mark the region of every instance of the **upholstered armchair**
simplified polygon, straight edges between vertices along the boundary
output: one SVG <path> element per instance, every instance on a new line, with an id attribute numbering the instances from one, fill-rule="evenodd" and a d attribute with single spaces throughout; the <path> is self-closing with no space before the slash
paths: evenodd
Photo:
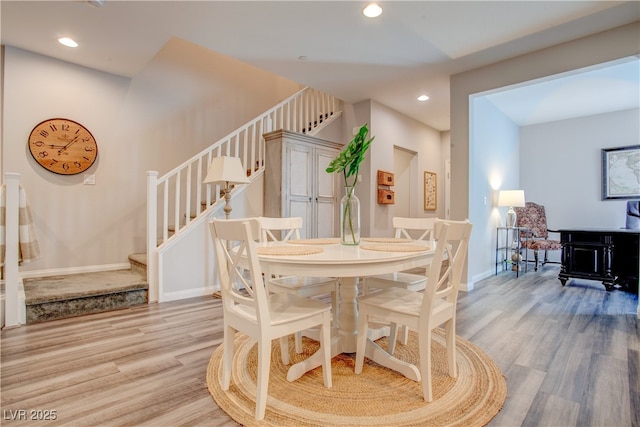
<path id="1" fill-rule="evenodd" d="M 548 262 L 548 250 L 561 250 L 561 243 L 557 240 L 548 240 L 549 234 L 544 206 L 531 202 L 526 202 L 524 207 L 514 208 L 517 216 L 517 227 L 527 227 L 529 231 L 528 239 L 524 239 L 522 245 L 523 249 L 534 251 L 535 267 L 535 271 L 537 271 L 539 262 L 539 251 L 544 250 L 544 256 L 542 266 Z"/>

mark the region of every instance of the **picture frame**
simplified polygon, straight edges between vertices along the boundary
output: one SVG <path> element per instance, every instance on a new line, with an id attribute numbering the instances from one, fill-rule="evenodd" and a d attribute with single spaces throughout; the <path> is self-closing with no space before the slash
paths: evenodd
<path id="1" fill-rule="evenodd" d="M 432 211 L 437 209 L 437 174 L 433 172 L 425 171 L 424 174 L 424 211 Z"/>
<path id="2" fill-rule="evenodd" d="M 624 147 L 606 148 L 601 150 L 602 158 L 602 200 L 618 200 L 635 199 L 640 197 L 640 145 L 633 145 Z"/>

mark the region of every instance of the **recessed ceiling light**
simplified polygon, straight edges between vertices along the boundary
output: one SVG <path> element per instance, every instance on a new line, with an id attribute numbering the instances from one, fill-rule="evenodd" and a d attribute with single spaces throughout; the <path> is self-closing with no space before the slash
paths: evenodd
<path id="1" fill-rule="evenodd" d="M 417 99 L 419 101 L 425 101 L 429 100 L 429 96 L 422 94 L 424 95 L 420 95 Z"/>
<path id="2" fill-rule="evenodd" d="M 382 12 L 382 8 L 377 4 L 376 3 L 372 3 L 370 4 L 364 8 L 363 12 L 364 16 L 371 18 L 374 18 L 380 16 Z"/>
<path id="3" fill-rule="evenodd" d="M 65 37 L 63 37 L 58 39 L 59 43 L 60 43 L 68 47 L 70 47 L 74 48 L 78 46 L 78 43 L 73 40 L 73 39 Z"/>

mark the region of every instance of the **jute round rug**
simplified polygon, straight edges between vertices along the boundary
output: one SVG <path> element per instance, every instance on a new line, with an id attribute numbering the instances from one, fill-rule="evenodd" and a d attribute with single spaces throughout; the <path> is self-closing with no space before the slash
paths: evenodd
<path id="1" fill-rule="evenodd" d="M 207 369 L 207 382 L 209 390 L 217 404 L 238 423 L 251 426 L 484 426 L 500 411 L 506 398 L 506 381 L 501 371 L 483 351 L 461 337 L 457 337 L 458 379 L 448 377 L 443 330 L 436 329 L 433 336 L 432 351 L 432 379 L 434 399 L 429 403 L 423 401 L 421 383 L 410 380 L 396 372 L 380 366 L 366 359 L 363 371 L 359 376 L 354 373 L 355 356 L 346 354 L 338 355 L 332 359 L 333 388 L 324 388 L 321 368 L 317 368 L 292 383 L 285 380 L 288 366 L 282 365 L 278 340 L 273 341 L 268 397 L 265 420 L 258 422 L 254 419 L 257 364 L 257 345 L 239 333 L 235 339 L 236 351 L 230 389 L 225 392 L 221 387 L 222 344 L 215 350 Z M 397 343 L 395 356 L 401 359 L 418 365 L 417 335 L 411 332 L 407 346 Z M 295 354 L 293 338 L 290 338 L 291 363 L 295 363 L 311 355 L 319 347 L 315 341 L 304 339 L 304 354 Z M 387 345 L 386 337 L 377 341 L 384 349 Z"/>

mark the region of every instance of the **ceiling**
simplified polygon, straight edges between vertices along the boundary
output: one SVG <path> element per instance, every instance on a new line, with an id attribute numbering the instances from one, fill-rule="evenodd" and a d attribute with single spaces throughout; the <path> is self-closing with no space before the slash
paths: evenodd
<path id="1" fill-rule="evenodd" d="M 449 79 L 450 75 L 640 20 L 640 1 L 383 1 L 383 15 L 372 20 L 361 15 L 365 1 L 124 1 L 108 0 L 78 1 L 17 1 L 1 0 L 1 43 L 117 75 L 134 77 L 173 36 L 251 64 L 297 82 L 335 95 L 350 103 L 372 99 L 439 130 L 449 130 Z M 578 82 L 568 77 L 536 90 L 518 88 L 521 93 L 492 94 L 492 101 L 520 125 L 568 117 L 551 115 L 551 109 L 565 115 L 578 104 L 582 115 L 638 107 L 638 60 L 634 65 L 623 69 L 630 73 L 621 78 L 622 68 L 616 68 L 612 75 L 606 75 L 603 68 L 598 76 Z M 625 97 L 624 108 L 601 85 L 619 80 L 635 100 L 635 106 Z M 553 91 L 553 107 L 540 114 L 539 99 L 549 99 L 541 91 L 544 87 Z M 55 41 L 60 36 L 72 37 L 81 45 L 75 49 L 66 48 Z M 421 103 L 415 98 L 426 93 L 431 99 Z M 598 99 L 601 92 L 609 100 Z"/>

